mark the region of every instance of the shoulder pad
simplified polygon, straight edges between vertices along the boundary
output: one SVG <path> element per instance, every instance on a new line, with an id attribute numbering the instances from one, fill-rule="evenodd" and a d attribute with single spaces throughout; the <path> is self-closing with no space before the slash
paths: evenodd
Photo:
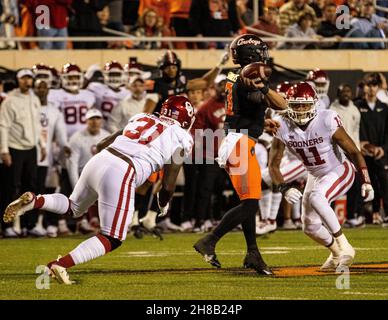
<path id="1" fill-rule="evenodd" d="M 233 72 L 229 72 L 227 78 L 229 80 L 233 82 L 236 82 L 239 76 L 239 75 Z"/>

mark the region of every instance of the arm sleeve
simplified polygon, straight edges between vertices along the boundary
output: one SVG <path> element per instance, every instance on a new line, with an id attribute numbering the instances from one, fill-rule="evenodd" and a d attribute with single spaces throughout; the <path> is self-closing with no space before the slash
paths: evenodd
<path id="1" fill-rule="evenodd" d="M 330 135 L 331 138 L 335 132 L 336 132 L 338 128 L 343 127 L 342 121 L 338 113 L 332 110 L 328 110 L 328 113 L 324 120 L 326 129 L 329 131 Z"/>
<path id="2" fill-rule="evenodd" d="M 0 153 L 9 153 L 8 143 L 9 135 L 9 130 L 12 124 L 13 115 L 10 106 L 9 101 L 10 100 L 6 99 L 1 106 L 0 111 L 0 144 L 1 148 Z"/>
<path id="3" fill-rule="evenodd" d="M 77 140 L 75 140 L 73 135 L 69 142 L 71 150 L 71 154 L 67 162 L 67 168 L 69 176 L 69 179 L 73 189 L 79 178 L 78 168 L 79 168 L 80 151 L 80 147 L 77 143 Z"/>

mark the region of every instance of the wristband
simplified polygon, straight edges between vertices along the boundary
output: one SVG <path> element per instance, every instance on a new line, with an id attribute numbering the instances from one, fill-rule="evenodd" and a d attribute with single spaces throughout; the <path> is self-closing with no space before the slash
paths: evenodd
<path id="1" fill-rule="evenodd" d="M 361 179 L 362 183 L 364 183 L 371 184 L 371 183 L 367 167 L 361 167 L 360 170 Z"/>
<path id="2" fill-rule="evenodd" d="M 276 193 L 277 192 L 281 192 L 279 193 L 286 194 L 284 193 L 292 187 L 288 184 L 286 183 L 282 183 L 277 185 L 273 184 L 272 187 L 272 191 Z"/>

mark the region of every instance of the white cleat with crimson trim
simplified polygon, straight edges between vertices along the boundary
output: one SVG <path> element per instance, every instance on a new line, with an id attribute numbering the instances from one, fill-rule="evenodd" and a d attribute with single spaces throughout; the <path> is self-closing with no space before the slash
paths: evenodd
<path id="1" fill-rule="evenodd" d="M 26 192 L 17 199 L 9 204 L 5 210 L 4 214 L 3 219 L 5 223 L 9 223 L 13 222 L 16 218 L 17 217 L 19 217 L 23 215 L 34 208 L 35 198 L 36 200 L 35 194 L 31 192 Z"/>

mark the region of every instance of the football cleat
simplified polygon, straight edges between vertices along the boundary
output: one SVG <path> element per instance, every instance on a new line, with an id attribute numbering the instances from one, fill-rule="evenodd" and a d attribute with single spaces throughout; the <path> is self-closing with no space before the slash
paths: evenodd
<path id="1" fill-rule="evenodd" d="M 71 285 L 75 283 L 74 281 L 71 281 L 67 272 L 66 268 L 63 267 L 56 264 L 52 264 L 49 268 L 50 271 L 55 279 L 61 284 Z"/>
<path id="2" fill-rule="evenodd" d="M 9 227 L 5 229 L 4 234 L 3 233 L 4 238 L 17 238 L 21 235 L 18 233 L 17 233 L 13 227 Z"/>
<path id="3" fill-rule="evenodd" d="M 47 236 L 47 231 L 41 226 L 35 226 L 33 229 L 29 230 L 28 231 L 28 235 L 30 235 L 34 237 L 43 237 Z"/>
<path id="4" fill-rule="evenodd" d="M 282 228 L 284 229 L 282 230 L 296 230 L 297 228 L 297 227 L 291 219 L 286 219 L 288 220 L 285 220 Z"/>
<path id="5" fill-rule="evenodd" d="M 36 198 L 33 192 L 26 192 L 22 195 L 16 200 L 10 203 L 7 207 L 4 214 L 3 219 L 5 223 L 10 223 L 14 221 L 16 217 L 22 216 L 24 214 L 28 211 L 32 210 L 34 208 L 35 198 Z"/>
<path id="6" fill-rule="evenodd" d="M 245 268 L 254 269 L 258 274 L 267 275 L 275 275 L 272 271 L 266 264 L 262 258 L 262 257 L 259 251 L 249 251 L 246 255 L 244 259 L 243 266 Z"/>
<path id="7" fill-rule="evenodd" d="M 216 256 L 215 249 L 214 245 L 212 245 L 208 242 L 205 241 L 205 238 L 203 238 L 199 240 L 193 246 L 196 251 L 202 255 L 205 261 L 206 262 L 217 268 L 221 268 L 221 264 L 218 260 Z"/>
<path id="8" fill-rule="evenodd" d="M 331 252 L 329 256 L 327 259 L 324 263 L 320 268 L 321 271 L 332 271 L 336 269 L 338 265 L 339 261 L 339 257 L 334 257 L 332 253 Z"/>
<path id="9" fill-rule="evenodd" d="M 58 235 L 58 227 L 51 225 L 47 227 L 47 236 L 51 238 L 56 238 Z"/>
<path id="10" fill-rule="evenodd" d="M 140 219 L 139 218 L 140 226 L 142 227 L 147 231 L 151 233 L 154 236 L 160 239 L 160 240 L 164 240 L 163 239 L 162 235 L 156 224 L 157 212 L 150 210 L 149 210 L 144 218 Z"/>
<path id="11" fill-rule="evenodd" d="M 67 235 L 71 235 L 72 233 L 69 228 L 68 229 L 67 223 L 65 219 L 62 219 L 58 221 L 58 234 L 63 236 Z"/>
<path id="12" fill-rule="evenodd" d="M 341 251 L 341 253 L 339 257 L 339 260 L 338 267 L 350 267 L 352 264 L 354 260 L 355 255 L 355 251 L 353 247 L 350 244 L 348 247 Z"/>
<path id="13" fill-rule="evenodd" d="M 343 234 L 338 237 L 334 239 L 337 243 L 340 250 L 338 267 L 350 267 L 352 264 L 354 260 L 355 255 L 355 251 L 346 238 L 347 237 Z"/>

